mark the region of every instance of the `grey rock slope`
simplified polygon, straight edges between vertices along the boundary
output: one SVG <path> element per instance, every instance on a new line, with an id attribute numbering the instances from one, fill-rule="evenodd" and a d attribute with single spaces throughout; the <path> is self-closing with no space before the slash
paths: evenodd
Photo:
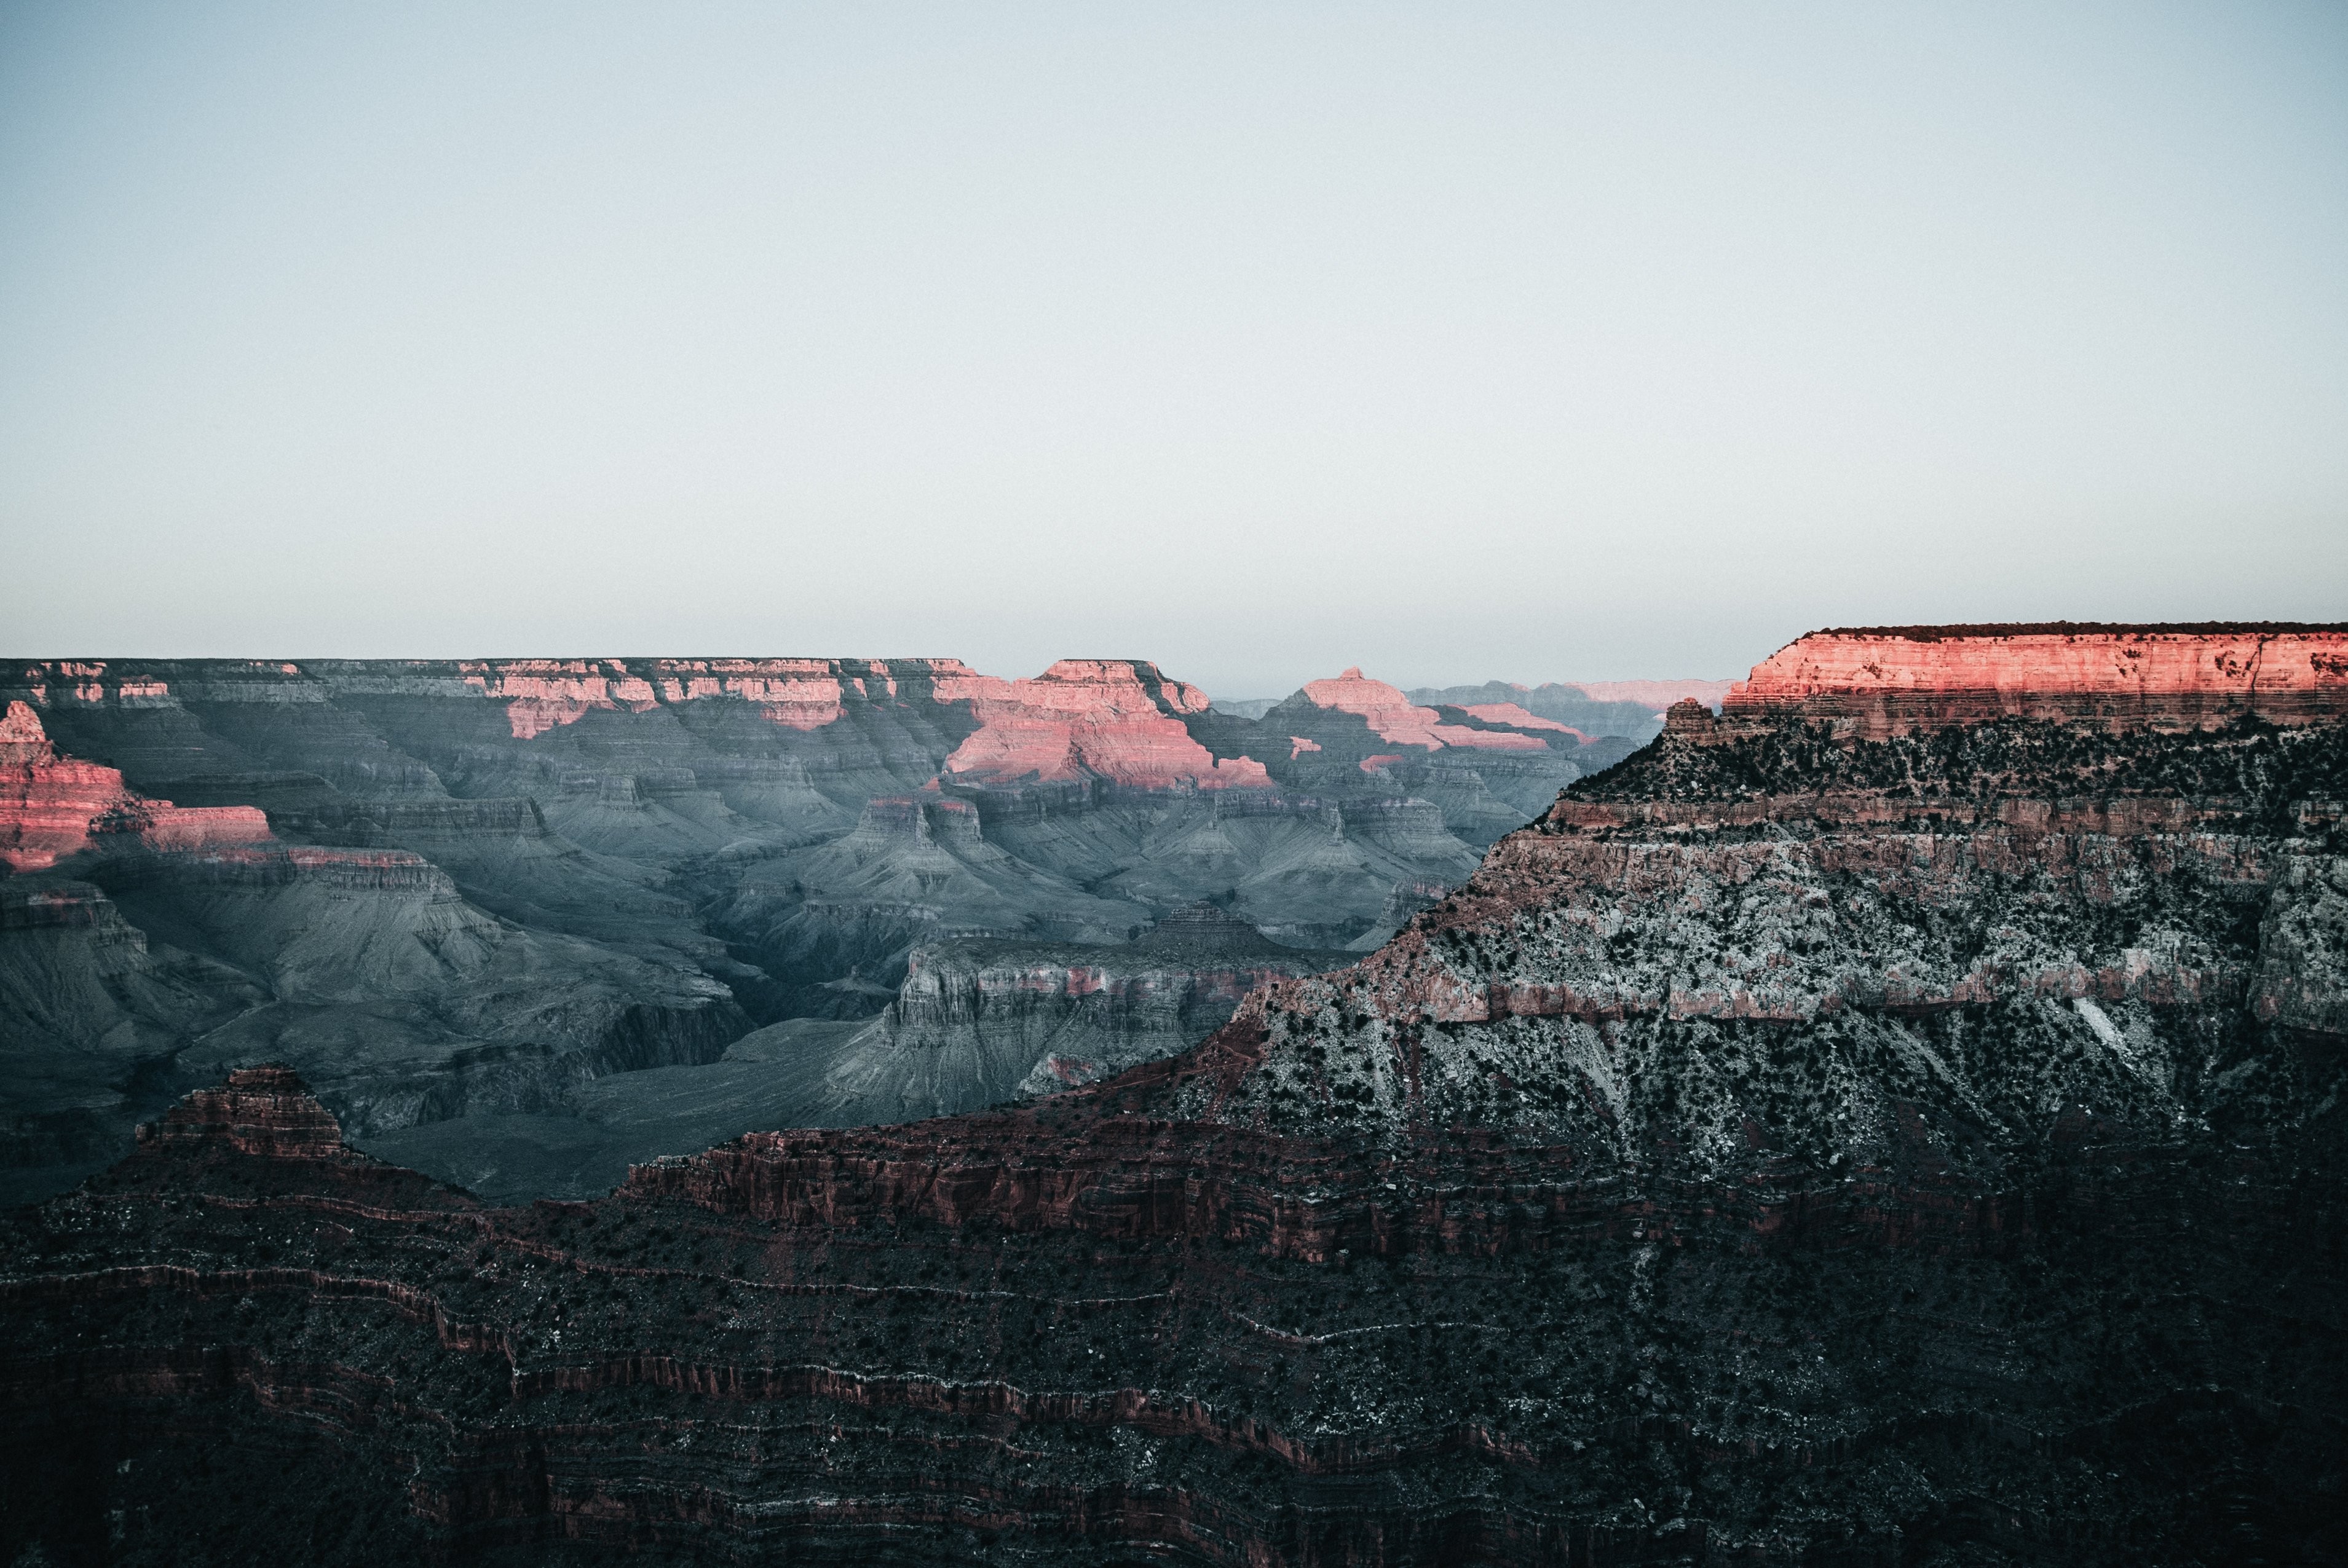
<path id="1" fill-rule="evenodd" d="M 1176 1054 L 1226 1022 L 1247 992 L 1267 982 L 1343 967 L 1353 959 L 1349 952 L 1285 948 L 1210 903 L 1179 911 L 1142 939 L 1118 948 L 963 938 L 921 950 L 895 999 L 866 1030 L 847 1042 L 800 1118 L 800 1125 L 841 1126 L 910 1121 L 962 1112 L 1097 1081 L 1137 1063 Z"/>
<path id="2" fill-rule="evenodd" d="M 722 1135 L 819 1113 L 901 1114 L 1001 1099 L 1057 1046 L 916 1088 L 882 1080 L 942 1061 L 936 1053 L 867 1053 L 851 1091 L 821 1031 L 800 1040 L 812 1091 L 783 1090 L 724 1055 L 731 1041 L 788 1020 L 870 1020 L 893 1002 L 917 952 L 945 956 L 973 941 L 1122 949 L 1180 907 L 1209 898 L 1287 948 L 1335 948 L 1376 934 L 1474 868 L 1478 845 L 1521 824 L 1595 757 L 1553 730 L 1513 739 L 1514 752 L 1395 744 L 1299 692 L 1270 725 L 1210 711 L 1203 696 L 1135 661 L 1080 661 L 1038 682 L 994 682 L 947 660 L 510 660 L 469 661 L 31 661 L 0 667 L 0 701 L 32 727 L 0 786 L 0 1190 L 50 1191 L 122 1151 L 133 1122 L 225 1069 L 268 1060 L 295 1066 L 355 1138 L 418 1137 L 414 1163 L 442 1174 L 488 1168 L 517 1128 L 603 1149 L 614 1075 L 711 1071 L 694 1094 L 734 1097 Z M 1216 1010 L 1192 1000 L 1097 1046 L 1062 1041 L 1068 1061 L 1128 1061 L 1194 1043 Z"/>

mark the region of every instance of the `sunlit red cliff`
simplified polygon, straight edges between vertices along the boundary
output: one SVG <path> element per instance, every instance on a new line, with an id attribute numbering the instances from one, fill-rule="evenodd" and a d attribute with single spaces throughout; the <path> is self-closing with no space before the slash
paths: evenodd
<path id="1" fill-rule="evenodd" d="M 1790 712 L 1841 723 L 1873 739 L 1939 724 L 2010 716 L 2157 728 L 2217 726 L 2248 714 L 2286 725 L 2334 719 L 2348 710 L 2348 627 L 2307 625 L 2115 626 L 2065 624 L 1834 630 L 1810 633 L 1764 661 L 1724 698 L 1724 713 L 1733 718 L 1776 718 Z"/>

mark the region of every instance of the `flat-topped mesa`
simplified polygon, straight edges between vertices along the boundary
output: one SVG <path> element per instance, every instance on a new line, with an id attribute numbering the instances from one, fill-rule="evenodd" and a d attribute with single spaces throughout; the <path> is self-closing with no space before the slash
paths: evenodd
<path id="1" fill-rule="evenodd" d="M 981 725 L 946 759 L 939 777 L 945 784 L 981 787 L 1096 780 L 1138 790 L 1266 788 L 1272 783 L 1262 764 L 1246 757 L 1219 759 L 1192 737 L 1183 719 L 1207 712 L 1210 699 L 1198 688 L 1167 678 L 1152 663 L 1139 660 L 1063 660 L 1034 680 L 1008 681 L 977 675 L 936 681 L 939 701 L 969 700 Z"/>
<path id="2" fill-rule="evenodd" d="M 231 1071 L 222 1086 L 191 1092 L 170 1109 L 160 1122 L 139 1125 L 137 1135 L 141 1150 L 195 1153 L 220 1146 L 261 1158 L 366 1162 L 368 1157 L 345 1145 L 338 1120 L 311 1094 L 304 1080 L 290 1068 L 275 1064 Z"/>
<path id="3" fill-rule="evenodd" d="M 2277 724 L 2298 725 L 2348 717 L 2348 626 L 2281 623 L 2133 625 L 2050 623 L 1945 627 L 1835 629 L 1808 633 L 1757 665 L 1723 701 L 1722 739 L 1789 719 L 1828 722 L 1841 733 L 1876 740 L 1921 730 L 2013 717 L 2091 723 L 2106 728 L 2177 731 L 2218 728 L 2250 714 Z"/>

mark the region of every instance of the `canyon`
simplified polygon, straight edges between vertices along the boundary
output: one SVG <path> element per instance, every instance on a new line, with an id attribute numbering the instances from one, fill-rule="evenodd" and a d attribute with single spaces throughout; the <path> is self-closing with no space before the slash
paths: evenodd
<path id="1" fill-rule="evenodd" d="M 1297 693 L 1272 722 L 1215 712 L 1206 693 L 1138 660 L 1065 660 L 1029 680 L 995 679 L 947 659 L 513 659 L 476 661 L 16 661 L 0 671 L 0 1024 L 15 1069 L 0 1099 L 0 1197 L 57 1192 L 119 1157 L 138 1122 L 230 1068 L 266 1060 L 295 1067 L 355 1139 L 503 1196 L 585 1195 L 642 1159 L 856 1104 L 912 1100 L 785 1092 L 778 1073 L 836 1066 L 852 1020 L 874 1025 L 863 1059 L 901 1058 L 907 1074 L 946 1065 L 880 1022 L 921 952 L 963 941 L 1110 948 L 1142 940 L 1172 913 L 1205 899 L 1287 949 L 1322 953 L 1391 931 L 1406 911 L 1468 875 L 1482 846 L 1542 811 L 1563 783 L 1620 759 L 1632 737 L 1579 732 L 1518 706 L 1426 707 L 1355 673 L 1347 707 Z M 1121 1024 L 1087 1041 L 1097 1008 L 1077 1007 L 1028 1063 L 946 1066 L 966 1091 L 922 1110 L 964 1109 L 975 1084 L 1011 1094 L 1047 1056 L 1126 1063 L 1136 1048 Z M 1177 1007 L 1179 1029 L 1146 1031 L 1153 1051 L 1192 1045 L 1220 1020 Z M 1653 712 L 1574 698 L 1622 729 L 1656 728 Z M 597 1085 L 643 1072 L 639 1095 Z M 646 1120 L 649 1102 L 694 1110 Z"/>
<path id="2" fill-rule="evenodd" d="M 1250 715 L 1132 664 L 1111 678 L 1130 738 L 1017 682 L 936 702 L 944 668 L 512 671 L 536 686 L 397 700 L 482 704 L 460 735 L 353 694 L 268 726 L 108 717 L 22 695 L 10 929 L 54 939 L 38 974 L 77 977 L 124 1042 L 194 1012 L 282 1008 L 251 945 L 211 957 L 168 866 L 332 851 L 330 885 L 412 881 L 462 996 L 495 966 L 455 912 L 722 983 L 744 1026 L 715 1057 L 592 1075 L 588 1089 L 816 1061 L 787 1093 L 860 1091 L 870 1055 L 938 1052 L 1068 1081 L 1062 1091 L 910 1123 L 769 1127 L 634 1163 L 608 1196 L 504 1204 L 357 1149 L 335 1061 L 170 1056 L 133 1148 L 71 1191 L 0 1214 L 0 1554 L 76 1561 L 1457 1563 L 2315 1563 L 2348 1558 L 2348 627 L 2055 627 L 1829 630 L 1791 643 L 1710 704 L 1699 690 L 1605 768 L 1528 689 L 1406 694 L 1348 672 Z M 96 830 L 123 786 L 193 809 L 260 809 L 273 837 L 196 849 Z M 576 855 L 600 890 L 711 912 L 655 948 L 536 869 Z M 129 715 L 201 708 L 191 671 L 72 675 Z M 644 724 L 760 738 L 667 781 Z M 962 931 L 1049 874 L 1064 902 L 1020 931 Z M 1272 951 L 1280 933 L 1364 944 L 1352 960 Z M 670 841 L 622 855 L 621 812 Z M 695 699 L 689 679 L 779 682 Z M 1071 1028 L 1142 1060 L 1066 1050 Z M 934 917 L 873 914 L 920 888 Z"/>

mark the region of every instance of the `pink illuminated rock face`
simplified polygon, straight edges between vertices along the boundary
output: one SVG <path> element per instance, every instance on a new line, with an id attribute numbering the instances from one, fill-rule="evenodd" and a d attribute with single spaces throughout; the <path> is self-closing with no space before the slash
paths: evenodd
<path id="1" fill-rule="evenodd" d="M 34 710 L 21 700 L 9 702 L 5 717 L 0 719 L 0 747 L 21 747 L 47 749 L 48 745 L 46 732 Z M 15 753 L 0 751 L 0 758 L 17 760 Z"/>
<path id="2" fill-rule="evenodd" d="M 572 723 L 597 709 L 642 712 L 659 706 L 726 695 L 752 702 L 771 723 L 799 731 L 817 729 L 839 718 L 845 681 L 861 692 L 870 680 L 893 694 L 895 684 L 884 666 L 854 661 L 773 659 L 769 660 L 658 660 L 644 661 L 641 673 L 619 660 L 503 661 L 466 665 L 466 682 L 506 704 L 512 735 L 524 740 Z"/>
<path id="3" fill-rule="evenodd" d="M 0 724 L 0 863 L 15 873 L 44 870 L 91 845 L 94 833 L 133 834 L 148 848 L 169 852 L 214 849 L 265 843 L 272 838 L 264 813 L 253 806 L 186 808 L 140 797 L 126 787 L 118 770 L 57 754 L 31 705 L 13 701 Z"/>
<path id="4" fill-rule="evenodd" d="M 641 712 L 706 699 L 735 698 L 752 702 L 771 723 L 803 732 L 820 728 L 840 718 L 842 699 L 851 692 L 861 697 L 896 696 L 899 685 L 890 662 L 870 660 L 780 659 L 521 660 L 471 661 L 459 666 L 466 683 L 505 704 L 512 736 L 526 740 L 573 723 L 596 710 Z M 892 662 L 949 683 L 980 679 L 958 660 L 901 660 Z"/>
<path id="5" fill-rule="evenodd" d="M 22 701 L 11 702 L 0 728 L 0 861 L 15 872 L 43 870 L 88 845 L 91 824 L 100 816 L 129 805 L 133 798 L 117 770 L 57 755 L 35 711 Z"/>
<path id="6" fill-rule="evenodd" d="M 1804 636 L 1755 668 L 1724 700 L 1726 720 L 1798 716 L 1826 720 L 1869 738 L 1900 733 L 1914 728 L 2015 716 L 2172 730 L 2214 727 L 2251 713 L 2276 723 L 2299 724 L 2348 716 L 2348 628 L 2303 626 L 2054 626 L 1831 630 Z"/>
<path id="7" fill-rule="evenodd" d="M 1531 751 L 1546 750 L 1545 743 L 1534 736 L 1444 724 L 1436 710 L 1416 706 L 1397 687 L 1365 676 L 1357 666 L 1334 678 L 1306 682 L 1303 692 L 1319 707 L 1359 714 L 1382 740 L 1433 751 L 1447 746 L 1478 749 Z"/>
<path id="8" fill-rule="evenodd" d="M 1032 680 L 1010 681 L 973 674 L 937 680 L 934 691 L 941 701 L 969 700 L 981 726 L 947 758 L 940 775 L 946 782 L 985 784 L 1072 782 L 1090 778 L 1139 789 L 1269 787 L 1272 781 L 1262 764 L 1247 757 L 1218 759 L 1191 737 L 1179 716 L 1205 712 L 1210 699 L 1197 688 L 1168 679 L 1145 661 L 1064 660 Z"/>

